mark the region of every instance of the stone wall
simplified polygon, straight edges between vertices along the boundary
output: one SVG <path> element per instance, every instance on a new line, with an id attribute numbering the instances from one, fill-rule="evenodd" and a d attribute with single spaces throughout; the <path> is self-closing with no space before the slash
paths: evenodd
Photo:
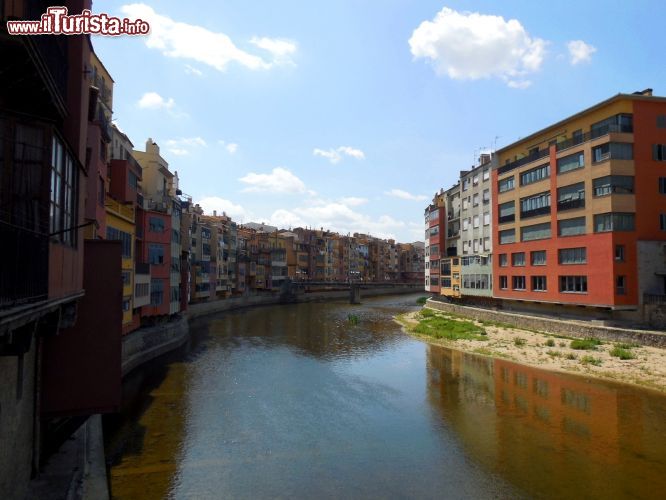
<path id="1" fill-rule="evenodd" d="M 189 339 L 189 325 L 186 317 L 181 317 L 173 321 L 155 326 L 139 329 L 124 337 L 122 343 L 122 372 L 123 376 L 138 366 L 146 362 L 170 351 L 184 344 Z"/>
<path id="2" fill-rule="evenodd" d="M 592 322 L 587 322 L 571 320 L 561 320 L 550 318 L 472 307 L 437 301 L 429 299 L 426 306 L 433 309 L 456 314 L 474 319 L 507 323 L 517 327 L 580 338 L 592 337 L 615 342 L 633 342 L 645 345 L 659 347 L 666 347 L 666 332 L 643 330 L 627 329 L 597 325 Z"/>

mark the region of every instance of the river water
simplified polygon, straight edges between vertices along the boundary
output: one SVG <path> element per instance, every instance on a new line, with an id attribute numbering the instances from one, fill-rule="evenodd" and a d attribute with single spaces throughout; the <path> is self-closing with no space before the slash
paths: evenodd
<path id="1" fill-rule="evenodd" d="M 414 295 L 364 300 L 364 304 L 326 303 L 262 307 L 213 316 L 192 324 L 192 341 L 182 349 L 137 370 L 125 379 L 123 414 L 105 420 L 106 448 L 113 497 L 118 498 L 457 498 L 661 498 L 666 490 L 666 397 L 647 390 L 544 371 L 505 361 L 476 356 L 422 343 L 402 333 L 392 315 L 416 309 Z M 358 325 L 348 321 L 348 314 L 358 315 Z"/>

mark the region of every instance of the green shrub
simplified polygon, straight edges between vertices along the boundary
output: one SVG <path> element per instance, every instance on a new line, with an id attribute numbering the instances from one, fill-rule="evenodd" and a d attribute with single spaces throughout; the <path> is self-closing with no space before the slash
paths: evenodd
<path id="1" fill-rule="evenodd" d="M 586 355 L 581 359 L 581 363 L 585 365 L 591 364 L 592 365 L 596 366 L 600 366 L 602 363 L 601 359 L 592 357 L 593 356 Z"/>
<path id="2" fill-rule="evenodd" d="M 424 318 L 427 318 L 436 316 L 436 314 L 433 310 L 428 308 L 425 308 L 420 311 L 420 315 Z"/>
<path id="3" fill-rule="evenodd" d="M 487 340 L 486 333 L 484 329 L 470 321 L 463 321 L 452 319 L 439 315 L 432 314 L 428 315 L 422 315 L 418 325 L 413 329 L 416 333 L 439 339 L 457 340 L 461 339 L 470 340 Z M 428 311 L 426 309 L 421 313 Z"/>
<path id="4" fill-rule="evenodd" d="M 428 298 L 429 297 L 419 297 L 416 301 L 417 305 L 425 305 Z"/>
<path id="5" fill-rule="evenodd" d="M 573 360 L 577 359 L 577 356 L 575 354 L 571 353 L 567 353 L 565 356 L 565 358 L 569 360 Z"/>
<path id="6" fill-rule="evenodd" d="M 553 347 L 555 346 L 555 342 L 554 339 L 550 338 L 546 340 L 545 345 L 549 347 Z"/>
<path id="7" fill-rule="evenodd" d="M 618 345 L 617 345 L 610 351 L 610 355 L 614 357 L 618 357 L 619 359 L 624 360 L 635 359 L 636 357 L 631 351 Z"/>
<path id="8" fill-rule="evenodd" d="M 514 338 L 514 341 L 513 341 L 516 346 L 524 346 L 526 343 L 525 339 L 521 338 Z"/>
<path id="9" fill-rule="evenodd" d="M 359 322 L 359 318 L 357 315 L 353 314 L 348 314 L 348 316 L 347 318 L 349 323 L 353 325 L 357 325 Z"/>
<path id="10" fill-rule="evenodd" d="M 576 339 L 571 341 L 570 348 L 577 350 L 596 350 L 598 346 L 602 344 L 601 340 L 594 338 L 587 338 L 583 339 Z"/>
<path id="11" fill-rule="evenodd" d="M 562 355 L 560 352 L 551 350 L 548 350 L 547 353 L 549 356 L 554 357 L 561 357 Z"/>

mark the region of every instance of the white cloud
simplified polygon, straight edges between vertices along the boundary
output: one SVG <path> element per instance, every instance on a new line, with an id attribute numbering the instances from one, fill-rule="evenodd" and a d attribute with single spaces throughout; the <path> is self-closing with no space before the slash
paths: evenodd
<path id="1" fill-rule="evenodd" d="M 195 147 L 204 147 L 207 145 L 204 139 L 200 137 L 191 137 L 187 138 L 169 139 L 165 141 L 165 145 L 169 151 L 175 155 L 179 156 L 183 156 L 189 154 L 190 148 Z"/>
<path id="2" fill-rule="evenodd" d="M 188 59 L 208 65 L 220 71 L 224 71 L 230 63 L 234 62 L 252 70 L 265 70 L 277 65 L 291 61 L 289 57 L 297 48 L 294 43 L 282 40 L 275 40 L 268 38 L 256 38 L 256 42 L 250 41 L 255 45 L 271 53 L 273 60 L 267 60 L 241 49 L 224 33 L 211 31 L 201 26 L 176 21 L 166 16 L 156 13 L 152 7 L 142 3 L 123 5 L 121 10 L 125 16 L 131 19 L 142 19 L 150 24 L 150 34 L 144 38 L 147 47 L 161 51 L 167 57 Z"/>
<path id="3" fill-rule="evenodd" d="M 187 74 L 191 74 L 199 77 L 203 76 L 203 72 L 200 70 L 191 66 L 191 65 L 186 64 L 185 66 L 185 70 Z"/>
<path id="4" fill-rule="evenodd" d="M 139 108 L 144 109 L 165 109 L 169 110 L 173 108 L 175 104 L 173 98 L 164 99 L 161 95 L 155 92 L 147 92 L 139 99 L 138 104 Z"/>
<path id="5" fill-rule="evenodd" d="M 387 195 L 405 200 L 416 201 L 425 201 L 429 198 L 424 195 L 415 195 L 403 190 L 399 189 L 393 189 L 384 193 Z"/>
<path id="6" fill-rule="evenodd" d="M 230 143 L 225 146 L 225 147 L 228 152 L 232 155 L 235 154 L 238 149 L 238 144 L 234 143 Z"/>
<path id="7" fill-rule="evenodd" d="M 570 57 L 570 61 L 572 65 L 576 65 L 580 63 L 586 63 L 591 61 L 592 54 L 598 50 L 593 46 L 588 44 L 581 40 L 574 40 L 567 43 L 567 47 L 569 51 Z"/>
<path id="8" fill-rule="evenodd" d="M 357 197 L 346 197 L 339 200 L 344 204 L 345 204 L 349 206 L 359 206 L 367 203 L 368 199 L 367 198 Z"/>
<path id="9" fill-rule="evenodd" d="M 275 211 L 269 219 L 270 224 L 283 228 L 306 226 L 317 228 L 321 227 L 344 234 L 357 232 L 364 233 L 383 238 L 395 238 L 396 233 L 404 229 L 406 224 L 387 215 L 382 215 L 378 217 L 372 217 L 357 211 L 350 207 L 366 202 L 366 199 L 350 197 L 335 201 L 320 199 L 313 199 L 301 206 L 289 209 L 282 208 Z"/>
<path id="10" fill-rule="evenodd" d="M 273 169 L 270 174 L 265 174 L 249 173 L 238 180 L 249 186 L 242 191 L 244 192 L 258 192 L 281 193 L 303 193 L 307 192 L 305 185 L 300 179 L 287 169 L 279 167 Z"/>
<path id="11" fill-rule="evenodd" d="M 228 200 L 219 197 L 211 196 L 209 197 L 205 197 L 197 202 L 204 210 L 207 215 L 212 215 L 214 210 L 220 215 L 224 212 L 229 216 L 238 221 L 249 220 L 251 217 L 247 210 L 240 205 L 235 204 Z"/>
<path id="12" fill-rule="evenodd" d="M 525 79 L 526 75 L 539 69 L 545 55 L 546 40 L 531 37 L 517 19 L 506 20 L 502 17 L 471 12 L 461 12 L 445 7 L 430 21 L 425 21 L 413 32 L 409 42 L 412 55 L 417 59 L 422 58 L 430 60 L 438 74 L 459 80 L 473 80 L 492 77 L 498 77 L 514 88 L 524 88 L 529 86 L 529 81 Z"/>
<path id="13" fill-rule="evenodd" d="M 364 152 L 359 149 L 353 148 L 349 146 L 341 146 L 335 149 L 324 150 L 316 147 L 313 151 L 313 155 L 326 158 L 333 164 L 337 164 L 346 156 L 361 160 L 366 158 Z"/>

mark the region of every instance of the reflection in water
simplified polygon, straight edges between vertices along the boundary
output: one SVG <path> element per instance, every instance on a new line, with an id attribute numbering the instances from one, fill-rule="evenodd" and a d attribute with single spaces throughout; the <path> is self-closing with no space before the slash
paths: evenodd
<path id="1" fill-rule="evenodd" d="M 193 324 L 193 341 L 184 349 L 131 374 L 124 383 L 126 404 L 120 417 L 106 420 L 107 447 L 113 495 L 117 498 L 414 497 L 421 498 L 464 498 L 598 496 L 646 496 L 664 483 L 666 447 L 662 420 L 666 407 L 665 399 L 644 391 L 543 372 L 499 360 L 478 357 L 423 344 L 401 333 L 391 316 L 414 308 L 414 297 L 370 299 L 360 306 L 337 303 L 267 307 L 228 313 Z M 358 326 L 350 325 L 346 318 L 350 312 L 361 317 Z"/>
<path id="2" fill-rule="evenodd" d="M 625 386 L 588 380 L 584 378 L 552 373 L 498 359 L 484 358 L 429 345 L 427 355 L 429 400 L 437 420 L 444 420 L 454 428 L 460 439 L 473 458 L 531 495 L 554 497 L 652 498 L 666 487 L 666 424 L 663 417 L 666 413 L 666 401 L 663 396 Z"/>

